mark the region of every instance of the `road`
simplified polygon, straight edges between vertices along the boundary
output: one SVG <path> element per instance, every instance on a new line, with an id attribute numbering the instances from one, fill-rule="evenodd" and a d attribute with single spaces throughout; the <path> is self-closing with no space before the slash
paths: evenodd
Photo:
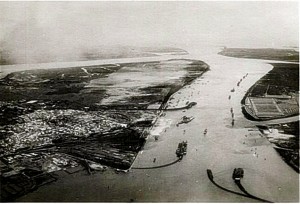
<path id="1" fill-rule="evenodd" d="M 255 200 L 223 191 L 212 184 L 208 178 L 206 170 L 211 169 L 214 175 L 214 180 L 219 184 L 231 190 L 240 192 L 231 177 L 233 169 L 239 167 L 244 169 L 245 175 L 242 182 L 246 190 L 253 195 L 274 202 L 299 202 L 299 175 L 285 163 L 276 152 L 269 141 L 257 131 L 247 128 L 254 124 L 243 117 L 240 102 L 246 91 L 260 78 L 273 67 L 260 60 L 240 59 L 226 57 L 215 54 L 201 55 L 192 52 L 188 57 L 194 59 L 202 60 L 210 65 L 211 70 L 206 73 L 191 84 L 173 95 L 175 104 L 170 102 L 170 107 L 180 106 L 188 101 L 196 101 L 197 105 L 187 110 L 166 112 L 166 114 L 158 119 L 158 124 L 154 129 L 162 129 L 157 141 L 150 135 L 142 152 L 140 152 L 133 165 L 134 168 L 142 167 L 157 166 L 172 162 L 176 159 L 175 151 L 179 142 L 188 141 L 187 155 L 179 162 L 167 167 L 151 169 L 132 169 L 127 173 L 121 173 L 117 174 L 112 171 L 107 171 L 102 174 L 87 175 L 83 172 L 72 175 L 65 175 L 61 173 L 60 179 L 56 182 L 40 188 L 36 191 L 16 200 L 23 202 L 33 201 L 62 202 L 90 202 L 107 202 L 130 201 L 143 202 L 147 201 L 154 202 L 248 202 L 256 202 Z M 181 125 L 177 127 L 176 124 L 184 115 L 196 117 L 190 123 Z M 239 87 L 236 86 L 237 82 L 248 73 L 248 75 L 241 83 Z M 235 122 L 232 128 L 232 121 L 231 108 L 233 108 Z M 207 128 L 208 132 L 204 136 L 203 131 Z M 231 88 L 235 88 L 236 92 L 230 92 Z M 160 124 L 168 124 L 161 128 Z M 231 100 L 227 99 L 230 94 Z"/>

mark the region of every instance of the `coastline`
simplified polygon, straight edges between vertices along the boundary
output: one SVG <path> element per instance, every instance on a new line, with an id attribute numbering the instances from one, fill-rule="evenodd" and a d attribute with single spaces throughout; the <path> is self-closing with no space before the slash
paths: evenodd
<path id="1" fill-rule="evenodd" d="M 3 78 L 9 74 L 9 73 L 16 72 L 32 70 L 43 69 L 67 68 L 74 67 L 103 65 L 118 64 L 122 63 L 123 64 L 129 63 L 148 62 L 153 62 L 165 60 L 174 59 L 175 58 L 180 59 L 185 57 L 185 55 L 159 55 L 161 56 L 149 57 L 136 57 L 128 58 L 104 59 L 96 60 L 82 61 L 60 62 L 39 63 L 37 64 L 26 64 L 4 65 L 0 65 L 0 79 Z"/>

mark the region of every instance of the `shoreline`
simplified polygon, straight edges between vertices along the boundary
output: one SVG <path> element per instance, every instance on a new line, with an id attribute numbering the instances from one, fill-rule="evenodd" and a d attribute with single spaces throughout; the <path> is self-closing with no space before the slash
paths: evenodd
<path id="1" fill-rule="evenodd" d="M 250 59 L 272 60 L 284 61 L 293 63 L 294 62 L 298 62 L 299 64 L 299 52 L 294 49 L 290 49 L 266 48 L 226 48 L 226 46 L 223 50 L 218 53 L 218 54 L 229 57 L 241 58 Z"/>
<path id="2" fill-rule="evenodd" d="M 241 101 L 242 108 L 242 112 L 245 118 L 252 121 L 257 122 L 256 126 L 263 135 L 268 135 L 269 141 L 275 145 L 274 148 L 286 163 L 286 164 L 299 173 L 299 131 L 299 126 L 294 128 L 292 123 L 299 123 L 299 93 L 299 86 L 298 88 L 299 78 L 295 79 L 292 77 L 286 77 L 291 75 L 295 75 L 299 76 L 299 63 L 279 62 L 268 62 L 273 68 L 266 74 L 252 85 L 246 92 Z M 283 132 L 283 139 L 274 139 L 277 135 L 273 133 L 272 128 L 276 129 Z M 292 132 L 298 132 L 298 133 L 286 133 L 283 130 L 283 126 L 291 126 L 293 127 Z M 296 147 L 296 148 L 286 152 L 284 148 Z M 271 91 L 274 93 L 269 94 L 269 90 L 274 86 L 277 89 Z M 288 135 L 293 135 L 296 139 L 290 139 Z M 285 89 L 291 91 L 287 94 Z M 266 91 L 262 87 L 267 86 Z M 285 70 L 280 73 L 279 69 Z M 292 113 L 291 110 L 297 110 Z M 276 87 L 276 85 L 282 86 L 280 87 Z M 265 131 L 263 127 L 267 128 Z M 277 79 L 280 83 L 276 82 Z M 289 83 L 286 81 L 292 81 Z M 281 90 L 284 90 L 283 94 Z M 272 100 L 272 103 L 268 102 Z M 268 103 L 268 106 L 264 105 Z M 285 106 L 281 104 L 287 104 Z M 273 109 L 269 108 L 273 106 Z M 270 110 L 268 112 L 264 110 Z M 289 112 L 285 111 L 289 109 Z M 285 134 L 288 136 L 284 137 Z"/>
<path id="3" fill-rule="evenodd" d="M 246 92 L 242 100 L 241 101 L 242 106 L 242 110 L 246 118 L 250 120 L 257 121 L 268 121 L 272 120 L 290 118 L 295 116 L 299 116 L 299 111 L 294 113 L 287 114 L 283 114 L 283 111 L 278 107 L 277 103 L 281 102 L 282 103 L 287 103 L 284 101 L 294 99 L 298 105 L 298 111 L 299 109 L 299 105 L 297 99 L 298 97 L 299 99 L 299 95 L 295 94 L 295 96 L 291 93 L 290 92 L 287 96 L 283 94 L 281 96 L 280 94 L 272 96 L 267 98 L 266 96 L 269 89 L 269 87 L 273 86 L 277 87 L 274 85 L 269 83 L 265 83 L 265 84 L 261 81 L 266 80 L 275 80 L 272 78 L 280 76 L 278 75 L 280 74 L 274 73 L 276 69 L 279 69 L 282 64 L 278 63 L 268 63 L 273 66 L 272 70 L 270 71 L 251 86 Z M 258 99 L 262 100 L 262 101 L 266 99 L 271 100 L 276 104 L 276 108 L 280 111 L 282 115 L 275 116 L 269 115 L 264 116 L 263 118 L 257 115 L 259 113 L 256 109 L 254 104 L 250 100 L 252 99 L 250 98 Z M 262 86 L 262 85 L 266 86 L 267 84 L 267 89 L 264 94 L 264 90 L 260 90 L 258 89 L 255 94 L 253 93 L 255 88 L 258 86 Z M 271 79 L 267 78 L 272 72 L 272 77 Z M 295 87 L 295 91 L 293 88 L 292 91 L 297 92 L 299 92 L 299 88 L 297 91 Z M 287 97 L 283 99 L 279 97 Z M 290 64 L 283 64 L 287 66 Z M 299 70 L 299 66 L 298 64 L 298 68 Z M 277 89 L 277 93 L 279 92 Z M 299 84 L 299 80 L 298 83 L 296 84 Z M 288 106 L 291 107 L 292 105 Z M 286 86 L 288 86 L 287 83 Z"/>
<path id="4" fill-rule="evenodd" d="M 165 103 L 161 105 L 159 112 L 158 114 L 157 112 L 157 116 L 153 124 L 149 129 L 149 130 L 153 129 L 157 121 L 165 111 L 174 111 L 187 109 L 185 107 L 175 108 L 167 109 L 167 104 L 169 100 L 172 96 L 173 95 L 180 90 L 187 86 L 191 84 L 196 80 L 202 76 L 205 73 L 210 70 L 209 67 L 209 65 L 205 63 L 206 62 L 200 61 L 203 62 L 207 67 L 207 69 L 200 74 L 200 75 L 182 86 L 182 87 L 175 91 L 164 100 L 165 102 Z M 143 151 L 143 149 L 147 141 L 147 140 L 151 135 L 149 134 L 146 138 L 143 145 L 142 146 L 141 150 L 137 153 L 135 158 L 128 170 L 130 170 L 134 164 L 134 163 L 138 156 L 140 151 Z M 188 107 L 189 107 L 189 105 L 185 106 Z"/>
<path id="5" fill-rule="evenodd" d="M 177 59 L 181 59 L 185 57 L 187 55 L 159 55 L 161 56 L 143 57 L 119 58 L 115 58 L 94 60 L 81 61 L 61 62 L 51 62 L 47 63 L 29 64 L 24 64 L 4 65 L 0 65 L 0 79 L 4 78 L 6 76 L 11 73 L 24 71 L 35 70 L 51 69 L 68 68 L 81 67 L 102 65 L 121 64 L 133 63 L 148 62 L 155 62 L 159 61 L 172 59 L 176 58 Z"/>

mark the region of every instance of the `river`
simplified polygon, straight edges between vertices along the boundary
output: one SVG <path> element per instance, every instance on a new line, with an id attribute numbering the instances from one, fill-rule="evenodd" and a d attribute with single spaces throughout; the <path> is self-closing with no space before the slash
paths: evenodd
<path id="1" fill-rule="evenodd" d="M 232 194 L 219 189 L 210 182 L 207 176 L 206 170 L 211 169 L 214 175 L 214 180 L 219 184 L 229 189 L 240 192 L 231 177 L 233 169 L 239 167 L 244 169 L 245 173 L 242 183 L 248 192 L 258 197 L 275 202 L 299 202 L 299 175 L 283 161 L 273 148 L 271 143 L 253 127 L 254 123 L 244 118 L 240 102 L 246 91 L 260 78 L 273 68 L 263 60 L 233 58 L 217 55 L 217 49 L 205 52 L 196 50 L 188 51 L 191 54 L 179 57 L 201 60 L 205 62 L 210 66 L 210 70 L 191 84 L 185 87 L 173 95 L 173 100 L 179 106 L 189 101 L 194 101 L 198 104 L 190 109 L 183 111 L 167 111 L 159 120 L 163 127 L 157 125 L 158 131 L 152 130 L 152 132 L 160 132 L 158 139 L 150 135 L 142 152 L 141 150 L 132 167 L 158 166 L 176 160 L 175 151 L 179 142 L 188 141 L 187 155 L 179 162 L 168 167 L 148 170 L 132 169 L 127 173 L 121 173 L 117 174 L 112 171 L 87 176 L 83 173 L 64 176 L 56 182 L 40 188 L 16 200 L 24 202 L 30 201 L 49 202 L 58 201 L 62 202 L 77 201 L 86 202 L 90 201 L 97 202 L 121 201 L 152 202 L 256 202 L 252 199 Z M 192 116 L 196 118 L 189 123 L 176 126 L 176 123 L 184 116 Z M 231 107 L 233 110 L 235 122 L 232 128 L 232 120 Z M 237 88 L 237 82 L 246 75 L 247 76 Z M 163 56 L 163 58 L 179 58 L 172 56 Z M 207 135 L 203 134 L 204 129 L 208 130 Z M 113 61 L 120 64 L 122 60 Z M 234 88 L 236 92 L 229 92 Z M 174 105 L 171 101 L 170 106 Z"/>

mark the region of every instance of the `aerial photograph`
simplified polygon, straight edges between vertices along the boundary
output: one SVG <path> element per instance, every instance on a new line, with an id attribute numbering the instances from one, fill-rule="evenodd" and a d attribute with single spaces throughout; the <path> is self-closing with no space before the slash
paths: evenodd
<path id="1" fill-rule="evenodd" d="M 299 203 L 299 1 L 0 1 L 0 202 L 138 202 L 259 203 L 264 202 L 287 203 Z"/>

